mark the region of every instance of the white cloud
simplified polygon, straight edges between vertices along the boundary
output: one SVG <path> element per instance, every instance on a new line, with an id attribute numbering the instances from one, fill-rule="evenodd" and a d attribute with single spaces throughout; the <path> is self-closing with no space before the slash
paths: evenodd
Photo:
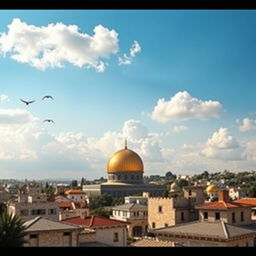
<path id="1" fill-rule="evenodd" d="M 181 125 L 179 126 L 174 126 L 172 130 L 174 133 L 179 133 L 183 131 L 188 130 L 188 127 Z"/>
<path id="2" fill-rule="evenodd" d="M 91 36 L 88 34 L 79 32 L 79 27 L 75 25 L 66 25 L 62 23 L 50 24 L 41 27 L 33 25 L 29 25 L 16 17 L 8 27 L 8 33 L 1 33 L 0 40 L 0 50 L 5 56 L 8 52 L 13 59 L 19 62 L 28 64 L 41 70 L 48 68 L 63 67 L 64 62 L 69 62 L 75 66 L 82 67 L 93 68 L 100 72 L 104 71 L 106 64 L 100 59 L 105 58 L 109 58 L 111 54 L 117 53 L 119 49 L 118 42 L 118 34 L 115 30 L 111 30 L 101 25 L 97 25 L 93 30 L 94 34 Z"/>
<path id="3" fill-rule="evenodd" d="M 204 148 L 201 152 L 202 155 L 209 158 L 213 158 L 227 160 L 240 160 L 244 158 L 242 148 L 234 137 L 230 135 L 228 129 L 226 128 L 220 128 L 218 131 L 213 133 L 212 137 L 208 139 L 206 144 Z"/>
<path id="4" fill-rule="evenodd" d="M 26 110 L 22 109 L 0 109 L 0 124 L 3 125 L 23 124 L 24 124 L 38 120 L 38 119 L 34 117 L 31 113 Z"/>
<path id="5" fill-rule="evenodd" d="M 205 120 L 218 117 L 222 112 L 222 105 L 217 101 L 213 101 L 211 100 L 207 101 L 203 101 L 193 97 L 186 91 L 182 91 L 184 92 L 179 92 L 174 95 L 168 102 L 163 98 L 159 99 L 156 106 L 155 106 L 151 116 L 153 120 L 164 123 L 171 120 L 181 121 L 185 121 L 190 119 L 194 119 Z"/>
<path id="6" fill-rule="evenodd" d="M 1 94 L 0 95 L 0 102 L 7 101 L 7 102 L 11 100 L 9 98 L 8 95 L 2 94 Z"/>
<path id="7" fill-rule="evenodd" d="M 248 160 L 256 161 L 256 141 L 249 141 L 248 143 L 247 141 L 245 152 L 246 155 Z"/>
<path id="8" fill-rule="evenodd" d="M 242 125 L 239 126 L 239 130 L 243 132 L 249 131 L 256 130 L 256 120 L 251 119 L 247 118 L 244 118 L 242 121 Z"/>
<path id="9" fill-rule="evenodd" d="M 126 54 L 123 55 L 123 57 L 119 57 L 118 59 L 119 61 L 119 65 L 128 65 L 132 63 L 133 59 L 137 54 L 138 53 L 141 51 L 141 47 L 137 41 L 134 41 L 134 42 L 130 49 L 130 56 Z"/>
<path id="10" fill-rule="evenodd" d="M 171 134 L 161 133 L 150 133 L 145 125 L 139 120 L 128 120 L 123 123 L 123 127 L 118 131 L 107 131 L 98 138 L 94 137 L 89 137 L 85 134 L 81 132 L 67 132 L 54 135 L 41 128 L 37 118 L 29 112 L 25 110 L 4 110 L 0 109 L 0 119 L 7 116 L 11 119 L 2 119 L 2 123 L 0 126 L 0 139 L 1 143 L 0 152 L 0 172 L 4 177 L 29 178 L 47 178 L 52 177 L 73 178 L 85 177 L 88 179 L 93 179 L 97 177 L 107 176 L 107 161 L 116 151 L 124 148 L 124 139 L 128 138 L 128 148 L 138 153 L 141 157 L 143 161 L 145 169 L 145 175 L 158 174 L 163 175 L 166 171 L 170 170 L 177 174 L 180 173 L 202 172 L 203 170 L 214 171 L 226 169 L 234 170 L 253 168 L 256 160 L 256 141 L 249 141 L 244 147 L 239 144 L 233 136 L 231 136 L 226 128 L 221 128 L 210 137 L 206 143 L 202 144 L 190 145 L 184 144 L 182 148 L 172 148 L 165 145 Z M 247 161 L 233 161 L 242 159 Z"/>
<path id="11" fill-rule="evenodd" d="M 148 137 L 148 132 L 146 127 L 142 125 L 141 121 L 137 120 L 134 120 L 133 119 L 125 121 L 122 131 L 123 131 L 123 135 L 128 139 L 132 141 L 135 140 L 137 140 L 145 138 L 147 135 Z"/>

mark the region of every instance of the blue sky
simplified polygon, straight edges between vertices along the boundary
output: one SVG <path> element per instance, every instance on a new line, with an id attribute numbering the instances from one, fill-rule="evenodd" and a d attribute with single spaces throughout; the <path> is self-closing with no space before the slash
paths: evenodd
<path id="1" fill-rule="evenodd" d="M 0 175 L 6 178 L 79 178 L 83 176 L 89 179 L 106 175 L 106 165 L 109 158 L 115 151 L 123 147 L 124 138 L 128 138 L 128 147 L 136 151 L 142 157 L 145 167 L 145 175 L 156 174 L 164 175 L 168 170 L 181 175 L 205 171 L 218 171 L 226 169 L 233 171 L 254 170 L 256 161 L 256 105 L 255 101 L 256 89 L 256 50 L 256 10 L 250 10 L 26 10 L 0 10 L 0 123 L 2 147 L 0 147 Z M 21 102 L 19 98 L 36 101 L 28 106 Z M 44 95 L 52 95 L 54 100 L 41 100 Z M 45 119 L 53 119 L 55 124 L 42 122 Z"/>

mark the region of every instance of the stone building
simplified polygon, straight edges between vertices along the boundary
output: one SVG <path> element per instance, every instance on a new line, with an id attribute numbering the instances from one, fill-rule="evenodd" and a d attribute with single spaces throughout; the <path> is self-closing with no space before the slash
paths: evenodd
<path id="1" fill-rule="evenodd" d="M 67 198 L 72 200 L 73 201 L 85 201 L 87 200 L 87 196 L 85 192 L 81 190 L 75 189 L 72 189 L 65 191 L 65 194 Z"/>
<path id="2" fill-rule="evenodd" d="M 26 228 L 25 233 L 26 233 L 25 237 L 25 241 L 24 247 L 61 247 L 66 246 L 71 247 L 75 247 L 79 245 L 79 234 L 83 229 L 83 228 L 70 224 L 57 221 L 50 220 L 46 218 L 41 217 L 37 217 L 24 223 Z"/>
<path id="3" fill-rule="evenodd" d="M 199 221 L 180 224 L 175 226 L 157 229 L 153 231 L 159 241 L 168 241 L 177 242 L 183 246 L 255 246 L 256 228 L 255 223 L 252 223 L 251 218 L 251 211 L 250 206 L 241 203 L 229 201 L 229 195 L 227 190 L 220 190 L 218 193 L 218 202 L 204 203 L 195 207 L 199 210 Z"/>
<path id="4" fill-rule="evenodd" d="M 84 218 L 80 217 L 76 217 L 70 218 L 63 220 L 63 223 L 70 223 L 86 229 L 90 229 L 95 231 L 96 233 L 96 242 L 106 246 L 120 247 L 121 246 L 123 247 L 127 245 L 127 222 L 120 221 L 98 216 L 89 216 Z"/>
<path id="5" fill-rule="evenodd" d="M 116 152 L 112 156 L 109 160 L 107 166 L 108 180 L 106 183 L 89 185 L 83 185 L 83 189 L 89 197 L 96 195 L 109 194 L 115 197 L 121 197 L 139 194 L 141 194 L 144 192 L 149 192 L 153 196 L 162 196 L 167 187 L 166 185 L 145 184 L 143 181 L 143 176 L 144 168 L 142 160 L 139 155 L 135 152 L 127 148 L 127 144 L 125 144 L 125 148 Z"/>
<path id="6" fill-rule="evenodd" d="M 37 216 L 41 216 L 46 217 L 52 220 L 58 220 L 59 218 L 59 208 L 56 202 L 48 202 L 46 194 L 42 194 L 40 188 L 37 186 L 32 186 L 29 190 L 29 185 L 26 189 L 26 187 L 22 187 L 19 191 L 17 200 L 13 200 L 8 202 L 7 207 L 8 212 L 11 214 L 16 214 L 26 221 L 34 218 Z"/>
<path id="7" fill-rule="evenodd" d="M 149 197 L 148 202 L 148 226 L 149 230 L 157 228 L 172 226 L 178 224 L 198 219 L 198 211 L 195 206 L 204 202 L 203 187 L 199 186 L 187 186 L 183 188 L 183 195 L 176 197 Z M 178 191 L 174 190 L 174 186 L 171 186 L 171 196 Z M 180 191 L 180 189 L 177 190 Z"/>
<path id="8" fill-rule="evenodd" d="M 128 231 L 128 236 L 131 237 L 140 237 L 147 234 L 148 220 L 148 209 L 147 205 L 138 203 L 129 203 L 121 205 L 113 207 L 112 208 L 112 216 L 110 216 L 111 219 L 120 220 L 130 223 L 127 225 Z"/>

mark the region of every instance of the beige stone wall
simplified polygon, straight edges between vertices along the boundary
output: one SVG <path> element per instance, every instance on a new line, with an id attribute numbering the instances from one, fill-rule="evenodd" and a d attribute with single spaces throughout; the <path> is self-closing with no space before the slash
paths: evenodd
<path id="1" fill-rule="evenodd" d="M 79 245 L 81 245 L 92 242 L 96 242 L 96 232 L 92 233 L 88 233 L 82 232 L 79 234 Z"/>
<path id="2" fill-rule="evenodd" d="M 126 246 L 127 244 L 127 236 L 126 227 L 114 227 L 112 228 L 99 228 L 95 229 L 96 231 L 96 241 L 99 242 L 112 246 Z M 115 242 L 114 239 L 114 233 L 118 233 L 118 241 Z"/>
<path id="3" fill-rule="evenodd" d="M 80 231 L 70 231 L 66 230 L 68 231 L 54 232 L 30 232 L 25 238 L 27 242 L 24 246 L 31 247 L 47 247 L 70 246 L 75 247 L 73 246 L 78 246 L 78 232 Z M 39 236 L 36 238 L 30 238 L 30 234 L 36 234 Z M 64 232 L 71 232 L 70 236 L 64 236 Z"/>
<path id="4" fill-rule="evenodd" d="M 236 247 L 234 246 L 244 247 L 248 245 L 248 246 L 253 247 L 254 245 L 253 239 L 254 240 L 253 236 L 232 241 L 223 242 L 217 241 L 197 240 L 185 238 L 177 238 L 169 237 L 157 236 L 157 239 L 161 241 L 170 241 L 177 242 L 182 245 L 184 246 L 191 247 L 197 247 L 195 246 L 202 247 Z"/>
<path id="5" fill-rule="evenodd" d="M 202 188 L 198 188 L 194 187 L 195 188 L 189 188 L 185 189 L 184 187 L 184 197 L 188 199 L 191 198 L 195 199 L 194 201 L 193 199 L 194 205 L 203 203 L 205 199 L 204 197 L 204 193 Z M 189 190 L 191 190 L 191 195 L 189 195 Z"/>
<path id="6" fill-rule="evenodd" d="M 237 208 L 239 209 L 233 208 L 235 209 L 230 209 L 221 211 L 217 210 L 199 210 L 199 220 L 202 221 L 214 222 L 216 221 L 215 217 L 215 213 L 218 212 L 220 213 L 220 220 L 224 221 L 223 222 L 232 224 L 232 212 L 236 213 L 235 214 L 235 220 L 236 220 L 235 224 L 242 224 L 242 225 L 251 223 L 251 212 L 250 208 Z M 208 220 L 204 220 L 204 212 L 208 212 Z M 241 221 L 241 212 L 245 213 L 244 214 L 244 221 Z"/>
<path id="7" fill-rule="evenodd" d="M 171 225 L 175 225 L 175 211 L 172 206 L 173 206 L 173 199 L 171 198 L 152 198 L 152 197 L 148 199 L 148 225 L 149 229 L 152 229 L 153 227 L 152 223 L 155 223 L 155 228 L 158 228 L 165 227 L 165 224 Z M 159 211 L 159 206 L 163 207 L 162 208 L 162 212 L 160 214 Z"/>
<path id="8" fill-rule="evenodd" d="M 181 223 L 188 222 L 189 220 L 189 209 L 175 208 L 173 207 L 187 207 L 188 202 L 187 199 L 181 198 L 176 199 L 172 198 L 149 198 L 148 203 L 148 225 L 149 229 L 152 229 L 153 227 L 152 223 L 155 223 L 155 228 L 160 228 L 162 227 L 175 225 Z M 185 213 L 184 214 L 184 220 L 181 219 L 181 212 Z M 159 206 L 163 207 L 162 208 L 162 212 L 159 212 Z"/>
<path id="9" fill-rule="evenodd" d="M 40 203 L 39 202 L 35 203 L 17 203 L 9 205 L 8 206 L 8 212 L 11 213 L 15 214 L 16 213 L 18 215 L 25 221 L 32 219 L 41 215 L 32 215 L 32 210 L 43 209 L 47 210 L 46 211 L 46 214 L 42 215 L 41 216 L 49 218 L 49 219 L 58 221 L 59 219 L 59 208 L 55 202 L 44 202 Z M 28 210 L 28 215 L 20 215 L 21 211 L 22 210 Z M 49 210 L 51 209 L 55 209 L 56 210 L 56 214 L 49 214 Z"/>

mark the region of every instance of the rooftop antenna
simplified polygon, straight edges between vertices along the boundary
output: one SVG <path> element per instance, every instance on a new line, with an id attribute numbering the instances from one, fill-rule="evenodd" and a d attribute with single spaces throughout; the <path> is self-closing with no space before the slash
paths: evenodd
<path id="1" fill-rule="evenodd" d="M 127 149 L 127 139 L 125 139 L 125 149 Z"/>

